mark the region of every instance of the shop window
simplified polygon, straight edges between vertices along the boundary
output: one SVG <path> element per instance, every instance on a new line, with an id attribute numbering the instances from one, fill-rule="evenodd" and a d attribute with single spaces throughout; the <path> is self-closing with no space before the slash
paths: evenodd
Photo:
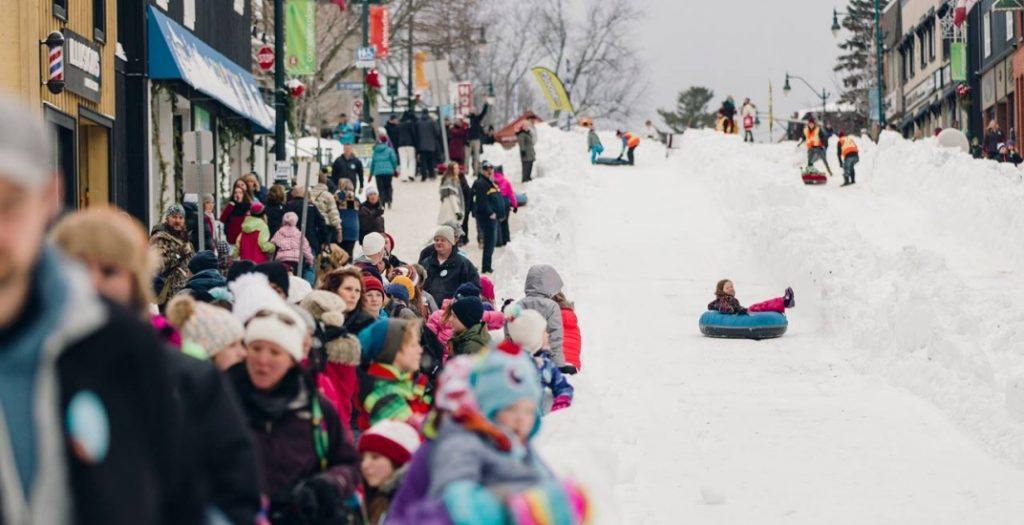
<path id="1" fill-rule="evenodd" d="M 68 19 L 68 0 L 52 0 L 52 10 L 53 16 L 66 22 Z"/>
<path id="2" fill-rule="evenodd" d="M 93 0 L 93 36 L 94 40 L 100 43 L 106 43 L 106 0 Z"/>
<path id="3" fill-rule="evenodd" d="M 983 15 L 983 19 L 981 35 L 983 46 L 983 57 L 988 58 L 992 53 L 992 43 L 991 36 L 992 32 L 991 19 L 991 12 L 985 12 Z"/>
<path id="4" fill-rule="evenodd" d="M 1006 31 L 1006 41 L 1013 41 L 1014 37 L 1014 19 L 1013 12 L 1004 12 L 1003 14 L 1005 19 Z"/>
<path id="5" fill-rule="evenodd" d="M 934 42 L 934 27 L 929 27 L 926 34 L 927 34 L 929 55 L 929 61 L 932 62 L 936 59 L 936 52 Z"/>

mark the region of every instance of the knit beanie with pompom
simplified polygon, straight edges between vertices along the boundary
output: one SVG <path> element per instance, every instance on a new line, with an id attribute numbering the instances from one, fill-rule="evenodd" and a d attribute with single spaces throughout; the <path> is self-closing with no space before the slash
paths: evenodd
<path id="1" fill-rule="evenodd" d="M 244 329 L 241 323 L 228 311 L 222 308 L 205 303 L 196 301 L 190 296 L 185 294 L 179 294 L 170 301 L 166 309 L 166 316 L 169 322 L 179 330 L 183 339 L 196 344 L 204 349 L 208 357 L 212 357 L 225 348 L 244 339 Z"/>

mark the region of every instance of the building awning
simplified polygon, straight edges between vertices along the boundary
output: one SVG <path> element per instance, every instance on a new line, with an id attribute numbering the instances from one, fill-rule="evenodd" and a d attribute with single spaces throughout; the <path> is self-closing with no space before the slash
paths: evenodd
<path id="1" fill-rule="evenodd" d="M 257 133 L 272 133 L 275 121 L 274 112 L 264 101 L 252 74 L 217 51 L 151 5 L 148 9 L 148 40 L 149 58 L 148 71 L 151 79 L 180 80 L 218 101 L 234 113 L 250 121 Z"/>

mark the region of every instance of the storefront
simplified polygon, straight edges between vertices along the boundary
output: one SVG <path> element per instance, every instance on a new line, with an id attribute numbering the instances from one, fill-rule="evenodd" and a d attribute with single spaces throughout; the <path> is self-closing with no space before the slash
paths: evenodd
<path id="1" fill-rule="evenodd" d="M 117 37 L 116 24 L 116 0 L 86 0 L 75 2 L 64 0 L 11 0 L 10 8 L 0 23 L 0 32 L 14 37 L 0 59 L 10 66 L 10 73 L 0 77 L 0 86 L 32 106 L 38 107 L 52 133 L 54 144 L 53 159 L 61 174 L 66 208 L 73 209 L 110 203 L 119 204 L 125 195 L 123 178 L 115 175 L 112 162 L 114 148 L 115 100 L 113 73 Z"/>

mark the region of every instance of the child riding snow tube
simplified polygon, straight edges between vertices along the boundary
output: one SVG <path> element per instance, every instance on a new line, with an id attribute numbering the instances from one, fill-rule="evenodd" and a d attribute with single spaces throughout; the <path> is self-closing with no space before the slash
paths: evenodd
<path id="1" fill-rule="evenodd" d="M 777 312 L 755 312 L 744 315 L 730 314 L 725 314 L 715 311 L 707 311 L 700 317 L 699 327 L 702 334 L 709 337 L 760 340 L 781 337 L 787 331 L 788 321 L 785 315 Z"/>
<path id="2" fill-rule="evenodd" d="M 699 326 L 702 334 L 709 337 L 750 339 L 759 340 L 779 337 L 786 333 L 788 321 L 785 315 L 786 309 L 796 306 L 792 288 L 787 288 L 783 296 L 752 305 L 748 308 L 743 307 L 736 298 L 733 283 L 726 278 L 716 283 L 715 298 L 708 306 L 708 310 L 700 317 Z"/>

